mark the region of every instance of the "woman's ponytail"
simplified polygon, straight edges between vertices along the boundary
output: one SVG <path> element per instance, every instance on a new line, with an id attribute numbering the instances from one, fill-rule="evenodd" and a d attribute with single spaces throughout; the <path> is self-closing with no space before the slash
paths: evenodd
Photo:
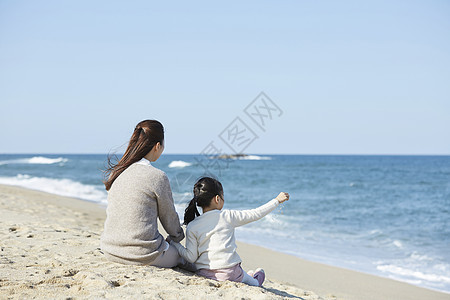
<path id="1" fill-rule="evenodd" d="M 185 210 L 184 221 L 184 225 L 188 225 L 192 221 L 201 214 L 198 211 L 196 206 L 199 206 L 203 208 L 209 206 L 213 197 L 217 195 L 223 197 L 223 189 L 221 184 L 218 180 L 208 177 L 203 177 L 196 182 L 193 189 L 194 197 L 189 203 Z"/>
<path id="2" fill-rule="evenodd" d="M 159 121 L 153 120 L 144 120 L 137 124 L 130 139 L 128 146 L 122 157 L 117 163 L 113 162 L 114 156 L 108 156 L 107 167 L 104 171 L 104 178 L 103 182 L 107 191 L 109 191 L 116 178 L 127 168 L 134 163 L 138 161 L 151 151 L 158 142 L 163 144 L 164 138 L 164 127 Z"/>
<path id="3" fill-rule="evenodd" d="M 184 220 L 184 224 L 186 225 L 195 219 L 195 217 L 200 215 L 198 211 L 196 205 L 197 207 L 196 200 L 196 196 L 194 196 L 194 197 L 189 203 L 186 209 L 185 208 Z"/>

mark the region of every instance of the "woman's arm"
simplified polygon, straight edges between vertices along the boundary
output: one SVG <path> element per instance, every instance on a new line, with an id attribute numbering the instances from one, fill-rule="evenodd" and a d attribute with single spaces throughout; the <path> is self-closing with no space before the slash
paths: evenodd
<path id="1" fill-rule="evenodd" d="M 171 245 L 175 246 L 180 256 L 181 256 L 187 261 L 194 264 L 198 257 L 198 246 L 196 237 L 187 229 L 186 238 L 186 248 L 184 247 L 179 243 L 173 241 L 169 241 Z"/>
<path id="2" fill-rule="evenodd" d="M 184 237 L 184 233 L 180 225 L 180 221 L 177 213 L 175 209 L 170 184 L 166 174 L 163 173 L 160 183 L 158 191 L 156 192 L 157 196 L 158 208 L 158 216 L 164 228 L 169 235 L 173 241 L 177 242 L 181 241 Z"/>
<path id="3" fill-rule="evenodd" d="M 229 219 L 229 222 L 235 227 L 241 226 L 260 219 L 262 218 L 271 212 L 281 203 L 289 199 L 289 194 L 285 193 L 280 193 L 276 198 L 261 206 L 257 208 L 249 210 L 228 210 L 226 215 Z"/>

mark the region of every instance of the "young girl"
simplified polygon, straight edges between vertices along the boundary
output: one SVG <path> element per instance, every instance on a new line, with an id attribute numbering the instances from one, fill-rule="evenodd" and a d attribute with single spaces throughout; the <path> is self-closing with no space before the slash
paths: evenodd
<path id="1" fill-rule="evenodd" d="M 193 187 L 194 196 L 185 211 L 184 222 L 187 226 L 186 233 L 186 248 L 174 241 L 169 242 L 175 246 L 182 257 L 196 266 L 198 270 L 196 274 L 212 279 L 223 281 L 227 280 L 245 283 L 254 286 L 261 286 L 265 278 L 265 274 L 262 269 L 258 269 L 254 272 L 245 273 L 240 265 L 242 261 L 236 251 L 237 247 L 235 241 L 234 228 L 260 219 L 276 208 L 279 203 L 289 200 L 289 194 L 281 193 L 274 199 L 264 205 L 252 210 L 222 210 L 224 203 L 223 189 L 221 183 L 213 178 L 203 177 Z M 200 206 L 204 212 L 201 216 L 197 210 L 196 206 Z"/>

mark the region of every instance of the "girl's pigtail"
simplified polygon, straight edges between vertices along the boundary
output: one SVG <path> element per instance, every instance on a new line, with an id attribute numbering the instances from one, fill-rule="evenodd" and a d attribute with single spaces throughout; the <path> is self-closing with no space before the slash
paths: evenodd
<path id="1" fill-rule="evenodd" d="M 189 203 L 189 204 L 185 210 L 184 219 L 184 225 L 188 225 L 189 223 L 195 219 L 195 217 L 200 215 L 197 209 L 197 198 L 195 195 L 194 197 Z"/>

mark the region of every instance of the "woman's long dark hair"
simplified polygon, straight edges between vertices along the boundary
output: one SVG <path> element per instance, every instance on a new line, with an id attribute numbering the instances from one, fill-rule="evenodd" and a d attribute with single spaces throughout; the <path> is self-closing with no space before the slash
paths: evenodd
<path id="1" fill-rule="evenodd" d="M 164 130 L 163 126 L 159 121 L 153 120 L 144 120 L 137 124 L 131 137 L 127 148 L 121 159 L 116 163 L 112 162 L 111 156 L 108 156 L 108 166 L 104 173 L 104 178 L 103 182 L 108 192 L 117 177 L 127 168 L 132 164 L 140 160 L 151 151 L 154 146 L 159 142 L 163 145 L 164 137 Z"/>
<path id="2" fill-rule="evenodd" d="M 196 207 L 196 205 L 203 208 L 209 206 L 213 197 L 217 195 L 223 198 L 223 189 L 222 185 L 218 180 L 208 177 L 203 177 L 195 183 L 193 190 L 194 196 L 185 210 L 184 219 L 185 226 L 195 219 L 195 217 L 200 215 Z"/>

